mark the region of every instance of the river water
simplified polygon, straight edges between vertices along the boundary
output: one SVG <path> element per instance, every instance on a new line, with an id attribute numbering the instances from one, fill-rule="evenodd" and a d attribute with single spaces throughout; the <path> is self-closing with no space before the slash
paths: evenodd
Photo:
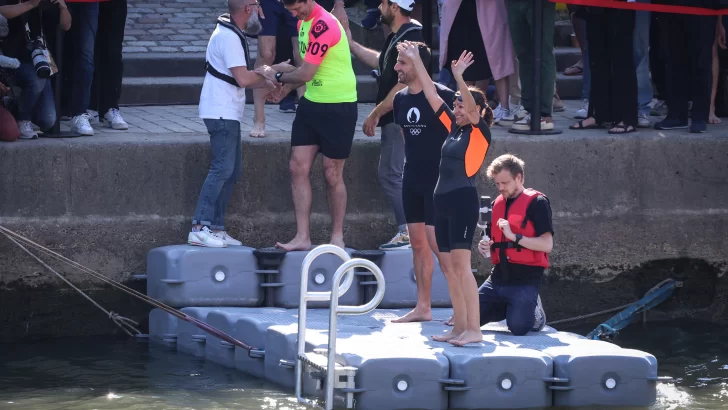
<path id="1" fill-rule="evenodd" d="M 28 344 L 0 345 L 0 409 L 76 410 L 109 409 L 139 410 L 168 409 L 300 409 L 291 394 L 264 380 L 253 378 L 233 369 L 227 369 L 163 347 L 135 341 L 110 338 L 72 338 L 46 341 Z M 658 401 L 648 410 L 697 410 L 728 409 L 728 329 L 705 323 L 682 321 L 658 324 L 649 322 L 645 329 L 639 324 L 632 325 L 621 333 L 616 341 L 619 345 L 649 352 L 658 357 L 659 375 L 676 377 L 676 383 L 658 384 Z M 588 333 L 594 325 L 565 329 L 580 334 Z"/>

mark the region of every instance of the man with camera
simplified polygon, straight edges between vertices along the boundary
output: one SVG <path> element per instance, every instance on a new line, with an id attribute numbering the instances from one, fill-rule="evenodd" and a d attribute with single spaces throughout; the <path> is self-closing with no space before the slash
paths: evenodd
<path id="1" fill-rule="evenodd" d="M 0 48 L 5 56 L 18 59 L 21 63 L 15 73 L 15 80 L 21 92 L 17 102 L 17 111 L 15 115 L 20 131 L 20 139 L 36 139 L 38 135 L 31 124 L 37 125 L 42 131 L 49 131 L 56 122 L 55 100 L 49 77 L 53 74 L 54 64 L 46 46 L 39 9 L 39 5 L 47 18 L 58 16 L 58 23 L 64 31 L 70 30 L 71 18 L 64 0 L 32 0 L 16 5 L 14 0 L 0 0 L 0 6 L 16 6 L 13 13 L 3 14 L 8 20 L 9 31 Z"/>

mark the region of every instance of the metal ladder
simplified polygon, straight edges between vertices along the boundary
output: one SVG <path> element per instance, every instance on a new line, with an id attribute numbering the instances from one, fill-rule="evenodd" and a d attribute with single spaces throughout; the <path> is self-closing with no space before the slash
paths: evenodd
<path id="1" fill-rule="evenodd" d="M 295 389 L 298 402 L 316 408 L 322 408 L 313 401 L 303 397 L 303 381 L 304 371 L 309 367 L 325 374 L 325 410 L 332 410 L 334 403 L 334 388 L 347 388 L 346 397 L 347 408 L 354 408 L 353 392 L 356 368 L 341 365 L 336 363 L 337 314 L 347 314 L 351 315 L 368 313 L 376 308 L 382 300 L 385 292 L 385 283 L 383 275 L 378 266 L 371 261 L 359 258 L 351 258 L 345 250 L 335 245 L 325 244 L 317 247 L 308 253 L 302 264 L 300 297 L 299 306 Z M 305 344 L 307 301 L 330 301 L 329 322 L 329 339 L 325 357 L 318 352 L 305 352 Z M 315 258 L 326 253 L 334 254 L 342 258 L 345 262 L 338 268 L 333 277 L 331 291 L 319 292 L 308 292 L 308 278 L 311 265 Z M 375 295 L 367 304 L 358 306 L 338 306 L 338 298 L 349 289 L 353 282 L 355 268 L 363 268 L 372 272 L 378 284 Z M 340 381 L 341 376 L 347 377 L 345 382 Z"/>

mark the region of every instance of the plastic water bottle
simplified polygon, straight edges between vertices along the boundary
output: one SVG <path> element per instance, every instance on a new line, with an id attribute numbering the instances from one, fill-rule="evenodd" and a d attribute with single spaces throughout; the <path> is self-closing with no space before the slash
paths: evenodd
<path id="1" fill-rule="evenodd" d="M 482 228 L 481 235 L 481 240 L 487 244 L 490 239 L 486 234 L 487 228 L 490 224 L 491 210 L 491 197 L 487 196 L 480 196 L 480 220 L 478 226 Z M 491 256 L 490 247 L 488 246 L 484 255 L 487 259 Z"/>

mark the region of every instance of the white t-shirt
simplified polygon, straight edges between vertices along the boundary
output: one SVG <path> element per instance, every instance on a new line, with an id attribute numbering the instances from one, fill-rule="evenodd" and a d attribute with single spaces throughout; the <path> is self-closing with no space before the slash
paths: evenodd
<path id="1" fill-rule="evenodd" d="M 199 107 L 199 117 L 203 119 L 221 119 L 234 120 L 242 122 L 246 99 L 245 94 L 245 89 L 236 87 L 207 73 L 206 72 L 201 93 Z M 229 68 L 247 65 L 245 54 L 240 38 L 230 29 L 218 25 L 212 34 L 206 52 L 206 60 L 220 73 L 233 76 Z"/>

